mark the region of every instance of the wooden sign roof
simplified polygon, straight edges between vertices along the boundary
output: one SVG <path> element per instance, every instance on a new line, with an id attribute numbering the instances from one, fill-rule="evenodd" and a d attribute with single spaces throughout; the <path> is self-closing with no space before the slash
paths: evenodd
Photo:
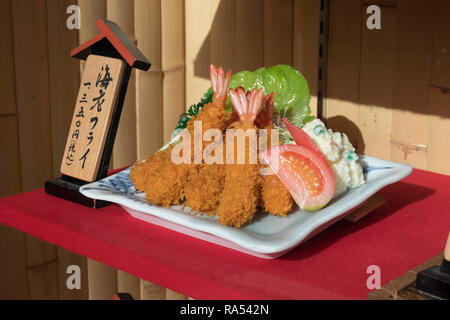
<path id="1" fill-rule="evenodd" d="M 71 51 L 71 56 L 79 59 L 86 60 L 89 55 L 93 54 L 109 56 L 116 58 L 121 58 L 126 61 L 129 66 L 145 71 L 147 71 L 150 67 L 150 63 L 147 59 L 130 39 L 120 28 L 117 24 L 111 21 L 103 19 L 99 19 L 96 24 L 101 33 Z M 112 47 L 116 50 L 111 50 Z"/>

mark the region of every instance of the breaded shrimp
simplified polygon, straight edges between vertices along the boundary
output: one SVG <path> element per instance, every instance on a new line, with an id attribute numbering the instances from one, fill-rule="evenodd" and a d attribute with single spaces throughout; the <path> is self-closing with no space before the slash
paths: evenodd
<path id="1" fill-rule="evenodd" d="M 270 175 L 265 175 L 262 187 L 261 200 L 261 205 L 265 211 L 273 215 L 285 216 L 292 209 L 294 201 L 288 190 L 274 173 Z M 270 148 L 271 144 L 271 129 L 273 129 L 273 111 L 274 105 L 273 94 L 266 96 L 265 109 L 259 113 L 256 122 L 260 128 L 263 128 L 267 130 L 267 148 Z M 268 167 L 266 164 L 264 167 Z"/>
<path id="2" fill-rule="evenodd" d="M 195 211 L 203 213 L 212 216 L 215 212 L 219 203 L 220 196 L 223 190 L 225 178 L 225 165 L 213 164 L 210 165 L 204 164 L 197 166 L 190 171 L 184 186 L 186 200 L 185 204 Z"/>
<path id="3" fill-rule="evenodd" d="M 167 149 L 161 150 L 155 153 L 143 162 L 137 161 L 131 169 L 130 178 L 134 185 L 136 190 L 143 191 L 146 193 L 146 200 L 151 203 L 162 206 L 167 207 L 174 204 L 179 204 L 184 200 L 183 183 L 187 173 L 186 167 L 173 163 L 171 159 L 171 153 L 174 146 L 169 146 Z"/>
<path id="4" fill-rule="evenodd" d="M 171 205 L 179 204 L 185 199 L 183 185 L 188 173 L 187 166 L 180 164 L 175 164 L 171 158 L 171 152 L 174 146 L 171 146 L 167 149 L 156 154 L 161 153 L 161 161 L 152 169 L 147 171 L 146 180 L 144 189 L 147 201 L 156 205 L 167 207 Z"/>
<path id="5" fill-rule="evenodd" d="M 205 192 L 200 196 L 206 196 L 211 199 L 218 198 L 220 192 L 214 195 L 214 190 L 223 189 L 224 168 L 219 168 L 203 170 L 197 165 L 176 164 L 172 162 L 171 155 L 173 146 L 163 151 L 159 151 L 151 156 L 143 163 L 137 162 L 132 169 L 130 176 L 131 181 L 135 184 L 136 190 L 145 191 L 147 201 L 157 205 L 168 206 L 181 203 L 185 198 L 185 186 L 189 197 L 188 205 L 192 205 L 195 210 L 207 210 L 210 206 L 206 202 L 204 206 L 197 205 L 203 201 L 197 198 L 203 189 Z M 224 78 L 224 71 L 222 68 L 216 69 L 214 65 L 210 65 L 210 69 L 212 86 L 214 91 L 214 101 L 204 106 L 196 118 L 192 120 L 188 123 L 187 128 L 192 138 L 194 135 L 194 121 L 202 121 L 202 134 L 207 130 L 213 128 L 217 128 L 221 131 L 225 129 L 230 120 L 230 116 L 225 110 L 226 94 L 231 74 L 230 70 Z M 205 177 L 199 179 L 196 172 L 205 172 L 207 183 L 204 183 Z M 205 186 L 210 186 L 215 184 L 220 184 L 215 188 L 208 188 Z M 217 172 L 216 177 L 210 174 Z M 191 179 L 188 178 L 192 175 Z"/>
<path id="6" fill-rule="evenodd" d="M 191 210 L 211 215 L 213 215 L 218 205 L 223 188 L 225 179 L 225 166 L 223 160 L 221 164 L 216 163 L 208 164 L 204 163 L 190 166 L 188 176 L 184 185 L 186 200 L 186 204 Z M 187 128 L 193 138 L 194 131 L 193 126 L 194 121 L 202 121 L 202 136 L 209 129 L 217 129 L 222 133 L 230 122 L 230 115 L 225 109 L 228 86 L 231 74 L 231 70 L 227 72 L 225 77 L 223 68 L 216 69 L 215 65 L 210 65 L 210 74 L 211 82 L 214 94 L 214 101 L 204 106 L 196 118 L 192 120 L 188 123 Z M 204 149 L 210 142 L 203 141 L 202 146 L 202 154 Z M 194 150 L 193 145 L 191 150 Z"/>
<path id="7" fill-rule="evenodd" d="M 149 174 L 150 174 L 156 170 L 158 170 L 163 161 L 167 161 L 170 157 L 170 153 L 168 149 L 160 151 L 155 153 L 148 158 L 144 161 L 138 161 L 132 166 L 130 175 L 130 179 L 133 183 L 136 190 L 140 191 L 144 191 L 146 183 L 147 183 Z"/>
<path id="8" fill-rule="evenodd" d="M 225 105 L 227 97 L 227 92 L 232 70 L 227 71 L 226 77 L 223 68 L 217 69 L 212 63 L 210 66 L 210 78 L 214 95 L 213 101 L 207 104 L 200 110 L 195 118 L 190 120 L 187 124 L 187 128 L 192 138 L 194 133 L 194 121 L 202 121 L 202 135 L 206 130 L 214 128 L 223 131 L 225 130 L 230 122 L 231 116 L 225 109 Z"/>
<path id="9" fill-rule="evenodd" d="M 222 224 L 239 228 L 252 220 L 258 208 L 262 178 L 260 174 L 260 165 L 257 163 L 254 164 L 250 163 L 250 149 L 255 147 L 246 142 L 245 147 L 244 154 L 245 163 L 241 164 L 227 164 L 225 172 L 225 182 L 224 189 L 217 212 L 219 218 L 219 222 Z M 244 133 L 250 130 L 256 130 L 254 123 L 257 115 L 263 106 L 264 95 L 263 94 L 263 89 L 258 90 L 254 89 L 247 99 L 244 88 L 240 87 L 235 90 L 231 89 L 229 91 L 233 106 L 239 115 L 240 121 L 233 123 L 230 127 L 237 129 L 242 129 Z M 237 154 L 236 143 L 234 143 L 234 158 L 237 159 Z"/>
<path id="10" fill-rule="evenodd" d="M 287 216 L 287 214 L 292 210 L 293 204 L 293 199 L 291 195 L 283 184 L 275 174 L 265 176 L 264 181 L 262 188 L 262 204 L 265 211 L 273 215 Z"/>

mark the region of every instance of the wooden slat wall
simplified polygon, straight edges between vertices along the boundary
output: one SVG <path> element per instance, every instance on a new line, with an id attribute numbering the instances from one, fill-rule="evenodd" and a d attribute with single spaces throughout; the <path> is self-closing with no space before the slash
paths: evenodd
<path id="1" fill-rule="evenodd" d="M 49 52 L 47 36 L 41 37 L 37 35 L 47 35 L 47 11 L 45 0 L 33 1 L 20 0 L 12 2 L 12 9 L 14 44 L 15 85 L 18 117 L 19 145 L 22 186 L 22 191 L 27 191 L 42 186 L 42 182 L 53 176 L 51 109 L 49 73 Z M 58 297 L 58 284 L 56 254 L 56 247 L 40 241 L 30 236 L 26 235 L 28 283 L 28 290 L 30 299 L 54 299 Z"/>
<path id="2" fill-rule="evenodd" d="M 50 107 L 50 95 L 48 49 L 47 24 L 46 1 L 42 0 L 33 1 L 20 0 L 12 1 L 15 62 L 15 77 L 17 104 L 17 109 L 19 117 L 19 144 L 23 191 L 27 191 L 42 185 L 42 182 L 53 176 L 52 142 Z"/>
<path id="3" fill-rule="evenodd" d="M 398 19 L 396 39 L 397 43 L 395 51 L 395 78 L 392 118 L 391 159 L 396 161 L 409 163 L 415 167 L 423 169 L 427 169 L 427 145 L 429 125 L 428 118 L 430 96 L 429 91 L 431 68 L 434 10 L 435 1 L 408 1 L 398 6 L 397 10 Z M 412 130 L 405 130 L 405 128 L 415 128 Z"/>
<path id="4" fill-rule="evenodd" d="M 414 167 L 449 174 L 450 166 L 441 156 L 448 153 L 449 147 L 442 139 L 448 132 L 450 121 L 447 111 L 449 107 L 447 94 L 450 84 L 450 62 L 448 33 L 450 32 L 450 24 L 445 16 L 450 7 L 447 1 L 423 1 L 419 0 L 397 1 L 365 1 L 353 0 L 344 7 L 336 1 L 331 1 L 328 71 L 328 92 L 324 114 L 330 126 L 337 130 L 347 132 L 351 141 L 356 144 L 359 152 L 412 165 Z M 381 30 L 369 30 L 366 26 L 366 9 L 369 4 L 381 5 Z"/>
<path id="5" fill-rule="evenodd" d="M 145 159 L 168 140 L 181 112 L 189 105 L 197 102 L 209 86 L 208 67 L 210 63 L 237 71 L 282 63 L 290 64 L 302 72 L 309 82 L 312 97 L 310 105 L 313 113 L 317 113 L 317 105 L 321 1 L 300 0 L 4 0 L 0 15 L 0 33 L 2 40 L 0 66 L 4 73 L 0 81 L 0 160 L 8 169 L 0 178 L 0 197 L 41 187 L 46 179 L 57 176 L 80 79 L 81 63 L 69 57 L 69 50 L 97 34 L 95 22 L 98 18 L 108 18 L 117 22 L 152 62 L 150 72 L 134 71 L 130 81 L 115 145 L 111 167 L 123 167 L 138 159 Z M 347 0 L 345 6 L 337 0 L 330 0 L 330 18 L 327 81 L 327 94 L 322 115 L 333 129 L 346 132 L 359 151 L 375 156 L 411 164 L 416 167 L 450 174 L 450 144 L 443 143 L 450 132 L 450 45 L 449 40 L 450 24 L 446 14 L 450 8 L 447 0 Z M 116 290 L 131 292 L 136 299 L 185 299 L 185 296 L 100 263 L 48 244 L 10 228 L 0 226 L 0 261 L 10 261 L 0 264 L 0 298 L 87 299 L 109 299 Z M 371 4 L 381 5 L 382 30 L 368 30 L 365 26 L 366 17 L 365 8 Z M 65 27 L 66 9 L 69 4 L 78 4 L 81 9 L 81 30 L 70 31 Z M 72 264 L 81 266 L 82 290 L 66 289 L 66 267 Z"/>
<path id="6" fill-rule="evenodd" d="M 144 159 L 157 150 L 163 145 L 163 121 L 162 98 L 162 75 L 161 48 L 161 0 L 135 0 L 135 34 L 138 41 L 139 48 L 152 64 L 151 70 L 147 72 L 137 71 L 137 141 L 138 159 Z"/>
<path id="7" fill-rule="evenodd" d="M 311 107 L 315 114 L 317 107 L 317 97 L 320 2 L 314 2 L 306 0 L 288 0 L 284 1 L 268 0 L 263 1 L 255 0 L 231 0 L 223 1 L 197 0 L 186 2 L 185 6 L 186 62 L 186 106 L 196 103 L 209 86 L 208 65 L 212 63 L 234 71 L 249 70 L 254 70 L 262 66 L 267 66 L 284 63 L 293 65 L 302 72 L 311 84 L 311 93 L 313 97 Z"/>
<path id="8" fill-rule="evenodd" d="M 377 153 L 380 158 L 390 158 L 390 149 L 386 148 L 390 143 L 392 128 L 392 114 L 394 75 L 395 30 L 396 26 L 396 8 L 388 7 L 382 7 L 381 14 L 383 18 L 383 28 L 378 32 L 373 32 L 366 28 L 362 28 L 360 59 L 361 66 L 360 73 L 359 96 L 360 102 L 358 110 L 358 124 L 364 138 L 365 152 L 369 154 Z M 367 6 L 363 6 L 361 15 L 365 14 Z"/>
<path id="9" fill-rule="evenodd" d="M 356 125 L 358 117 L 360 58 L 361 7 L 360 0 L 348 0 L 346 6 L 342 6 L 338 1 L 331 1 L 330 6 L 330 21 L 328 59 L 328 79 L 326 104 L 325 102 L 323 113 L 327 120 L 327 125 L 337 131 L 346 132 L 350 140 L 358 152 L 362 152 L 364 148 L 360 131 Z"/>
<path id="10" fill-rule="evenodd" d="M 319 76 L 318 78 L 320 24 L 319 25 L 321 5 L 321 1 L 299 0 L 294 0 L 293 3 L 293 62 L 293 67 L 300 71 L 305 77 L 309 85 L 311 93 L 311 100 L 310 105 L 312 114 L 317 115 L 317 97 Z"/>
<path id="11" fill-rule="evenodd" d="M 436 0 L 433 33 L 433 42 L 431 84 L 434 86 L 444 88 L 450 88 L 450 79 L 449 75 L 450 71 L 450 37 L 447 35 L 450 30 L 450 21 L 448 18 L 448 14 L 450 11 L 450 2 L 445 0 Z"/>
<path id="12" fill-rule="evenodd" d="M 293 44 L 292 40 L 293 14 L 293 0 L 287 0 L 279 1 L 277 0 L 264 0 L 264 28 L 263 32 L 264 36 L 264 65 L 266 67 L 278 64 L 287 64 L 291 65 L 293 60 Z"/>
<path id="13" fill-rule="evenodd" d="M 185 111 L 185 68 L 184 29 L 184 1 L 174 0 L 161 0 L 161 53 L 162 83 L 163 135 L 163 142 L 169 141 L 173 130 L 178 123 L 178 117 L 173 115 L 178 115 Z"/>

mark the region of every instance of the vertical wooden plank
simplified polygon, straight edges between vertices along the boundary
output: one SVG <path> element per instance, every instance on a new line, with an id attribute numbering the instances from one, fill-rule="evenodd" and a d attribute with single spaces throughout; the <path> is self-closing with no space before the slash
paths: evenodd
<path id="1" fill-rule="evenodd" d="M 79 6 L 81 10 L 81 27 L 79 31 L 79 43 L 81 44 L 89 40 L 93 37 L 99 33 L 99 31 L 95 25 L 96 21 L 100 18 L 106 18 L 106 0 L 77 0 Z"/>
<path id="2" fill-rule="evenodd" d="M 170 140 L 172 132 L 177 124 L 180 114 L 185 111 L 185 71 L 184 28 L 184 0 L 167 0 L 161 2 L 161 53 L 163 77 L 162 81 L 163 125 L 163 141 L 166 142 Z"/>
<path id="3" fill-rule="evenodd" d="M 150 282 L 142 280 L 141 283 L 141 299 L 144 300 L 165 300 L 166 298 L 166 289 Z"/>
<path id="4" fill-rule="evenodd" d="M 145 159 L 158 150 L 163 145 L 163 141 L 162 96 L 162 71 L 153 71 L 145 73 L 141 71 L 137 71 L 137 105 L 136 109 L 137 115 L 137 158 L 141 160 Z"/>
<path id="5" fill-rule="evenodd" d="M 448 160 L 450 156 L 450 145 L 447 138 L 450 137 L 450 93 L 448 90 L 444 90 L 440 88 L 430 88 L 430 94 L 431 98 L 429 120 L 429 128 L 430 126 L 428 141 L 427 166 L 427 170 L 431 170 L 440 173 L 450 175 L 450 164 Z"/>
<path id="6" fill-rule="evenodd" d="M 293 5 L 292 0 L 285 0 L 281 1 L 275 0 L 264 0 L 264 64 L 266 67 L 279 64 L 287 64 L 292 65 L 292 38 L 293 16 Z"/>
<path id="7" fill-rule="evenodd" d="M 161 0 L 135 0 L 135 32 L 139 47 L 143 54 L 148 58 L 152 65 L 150 70 L 159 71 L 162 69 L 161 52 Z"/>
<path id="8" fill-rule="evenodd" d="M 23 192 L 43 186 L 44 182 L 53 176 L 52 155 L 52 138 L 51 133 L 49 87 L 47 32 L 46 2 L 42 0 L 34 1 L 19 0 L 13 2 L 14 43 L 17 105 L 19 121 L 20 155 Z"/>
<path id="9" fill-rule="evenodd" d="M 188 300 L 188 297 L 182 294 L 176 292 L 169 289 L 166 289 L 166 300 Z"/>
<path id="10" fill-rule="evenodd" d="M 16 103 L 15 78 L 14 61 L 14 45 L 13 32 L 12 9 L 11 0 L 8 0 L 3 2 L 3 10 L 0 11 L 0 36 L 2 40 L 2 50 L 0 50 L 0 67 L 4 72 L 0 82 L 0 94 L 2 97 L 0 104 L 0 159 L 2 159 L 2 165 L 8 168 L 0 178 L 0 198 L 17 193 L 21 191 L 21 176 L 19 150 L 18 125 L 18 121 Z"/>
<path id="11" fill-rule="evenodd" d="M 210 44 L 211 42 L 211 63 L 213 63 L 217 66 L 222 66 L 225 70 L 234 69 L 235 65 L 236 57 L 239 52 L 236 47 L 236 0 L 230 0 L 224 1 L 216 0 L 212 1 L 211 13 L 214 17 L 211 27 Z"/>
<path id="12" fill-rule="evenodd" d="M 0 90 L 2 98 L 0 102 L 0 115 L 11 115 L 16 114 L 15 80 L 14 71 L 14 50 L 12 18 L 12 13 L 11 0 L 2 1 L 2 9 L 0 12 L 0 36 L 2 40 L 2 50 L 0 50 L 0 70 L 2 70 L 2 76 L 0 79 Z"/>
<path id="13" fill-rule="evenodd" d="M 49 300 L 47 299 L 55 300 L 59 298 L 59 287 L 58 266 L 58 262 L 56 254 L 56 247 L 44 241 L 38 239 L 28 235 L 26 236 L 27 250 L 28 272 L 30 295 L 30 299 L 39 300 Z"/>
<path id="14" fill-rule="evenodd" d="M 450 2 L 445 0 L 437 0 L 436 3 L 434 16 L 433 39 L 432 73 L 431 78 L 431 84 L 440 87 L 450 88 L 450 37 L 448 36 L 450 32 L 450 19 L 448 19 L 448 14 L 450 11 Z"/>
<path id="15" fill-rule="evenodd" d="M 361 11 L 361 5 L 360 0 L 352 0 L 346 2 L 345 7 L 337 1 L 331 1 L 330 6 L 330 20 L 329 35 L 328 68 L 327 96 L 324 106 L 323 114 L 327 121 L 328 126 L 335 131 L 345 132 L 359 153 L 364 151 L 364 146 L 360 132 L 357 126 L 358 118 L 358 114 L 360 71 Z"/>
<path id="16" fill-rule="evenodd" d="M 163 137 L 163 142 L 168 142 L 170 139 L 173 131 L 178 123 L 179 115 L 185 111 L 185 70 L 183 66 L 175 69 L 163 72 L 163 82 L 162 87 L 163 91 L 162 95 L 163 107 L 163 126 L 164 130 Z"/>
<path id="17" fill-rule="evenodd" d="M 185 28 L 184 17 L 184 0 L 163 0 L 161 3 L 161 37 L 162 41 L 161 46 L 161 56 L 162 69 L 165 71 L 181 67 L 185 65 L 185 41 L 184 26 Z"/>
<path id="18" fill-rule="evenodd" d="M 117 291 L 120 292 L 125 292 L 130 293 L 135 300 L 140 300 L 141 298 L 141 280 L 138 278 L 130 274 L 124 272 L 120 270 L 117 270 Z"/>
<path id="19" fill-rule="evenodd" d="M 89 299 L 92 300 L 111 300 L 113 295 L 117 292 L 117 278 L 115 269 L 107 265 L 101 263 L 94 260 L 88 259 L 87 267 L 88 269 L 88 277 Z"/>
<path id="20" fill-rule="evenodd" d="M 20 162 L 19 149 L 18 126 L 18 116 L 0 116 L 0 158 L 4 167 L 8 169 L 0 176 L 0 197 L 4 197 L 21 192 L 21 177 Z"/>
<path id="21" fill-rule="evenodd" d="M 392 105 L 394 78 L 395 36 L 396 18 L 396 8 L 388 7 L 381 7 L 381 15 L 383 18 L 383 24 L 381 30 L 370 30 L 362 27 L 361 54 L 360 97 L 358 120 L 358 125 L 362 133 L 363 139 L 365 143 L 365 154 L 386 159 L 390 159 L 390 149 L 386 147 L 390 145 L 392 125 Z M 361 15 L 364 19 L 366 15 L 366 6 L 362 6 Z"/>
<path id="22" fill-rule="evenodd" d="M 89 299 L 88 283 L 87 261 L 86 257 L 76 254 L 65 249 L 57 246 L 58 269 L 59 279 L 59 299 L 64 300 L 85 300 Z M 80 268 L 81 282 L 81 289 L 68 289 L 67 284 L 67 280 L 70 275 L 71 274 L 67 274 L 67 268 L 72 265 L 76 265 Z"/>
<path id="23" fill-rule="evenodd" d="M 137 70 L 137 147 L 139 159 L 145 159 L 160 148 L 163 144 L 163 121 L 162 98 L 162 78 L 161 47 L 161 4 L 159 0 L 152 0 L 148 1 L 140 0 L 135 0 L 135 33 L 140 49 L 152 64 L 150 71 L 146 72 Z"/>
<path id="24" fill-rule="evenodd" d="M 47 21 L 48 43 L 49 68 L 50 101 L 52 138 L 53 174 L 55 177 L 60 175 L 59 169 L 63 157 L 65 144 L 72 116 L 80 81 L 78 61 L 70 56 L 69 52 L 78 45 L 78 34 L 77 30 L 69 30 L 66 26 L 66 20 L 68 16 L 65 13 L 68 6 L 76 4 L 76 0 L 47 0 Z"/>
<path id="25" fill-rule="evenodd" d="M 238 72 L 244 70 L 254 71 L 264 65 L 264 19 L 261 18 L 264 16 L 264 2 L 259 0 L 237 0 L 235 4 L 236 12 L 235 16 L 236 24 L 234 36 L 235 34 L 235 66 L 233 72 Z"/>
<path id="26" fill-rule="evenodd" d="M 428 87 L 430 83 L 434 6 L 434 1 L 409 1 L 400 3 L 398 8 L 395 68 L 395 77 L 392 120 L 391 160 L 407 163 L 417 168 L 426 169 L 426 148 L 429 128 L 427 115 L 429 114 L 429 91 Z"/>
<path id="27" fill-rule="evenodd" d="M 0 104 L 0 158 L 4 167 L 9 169 L 4 171 L 0 178 L 0 198 L 17 193 L 21 191 L 21 178 L 18 131 L 18 121 L 16 103 L 14 57 L 13 25 L 11 0 L 3 1 L 3 8 L 0 12 L 0 36 L 2 40 L 2 50 L 0 50 L 0 68 L 5 71 L 0 81 L 0 93 L 3 98 Z M 2 289 L 0 292 L 0 299 L 29 299 L 26 247 L 25 235 L 21 232 L 0 224 L 0 262 L 0 281 Z"/>
<path id="28" fill-rule="evenodd" d="M 120 168 L 131 164 L 136 160 L 137 154 L 136 121 L 136 83 L 135 72 L 132 72 L 128 85 L 127 92 L 122 111 L 118 129 L 113 150 L 113 168 Z M 107 0 L 107 18 L 117 23 L 121 28 L 131 39 L 135 39 L 134 32 L 134 1 L 111 0 Z"/>
<path id="29" fill-rule="evenodd" d="M 52 135 L 51 129 L 50 96 L 47 26 L 46 0 L 32 1 L 20 0 L 13 2 L 14 45 L 17 105 L 19 125 L 19 138 L 22 187 L 24 191 L 42 187 L 45 181 L 53 177 Z M 35 299 L 57 299 L 58 293 L 57 260 L 50 260 L 42 254 L 42 250 L 54 250 L 53 246 L 39 242 L 26 234 L 26 241 L 28 257 L 28 274 L 30 298 Z"/>
<path id="30" fill-rule="evenodd" d="M 0 271 L 0 282 L 1 286 L 0 295 L 1 300 L 19 299 L 22 300 L 30 298 L 28 280 L 27 259 L 25 234 L 15 229 L 0 224 L 0 235 L 1 239 L 0 244 Z"/>
<path id="31" fill-rule="evenodd" d="M 311 96 L 310 106 L 313 115 L 317 115 L 318 72 L 319 68 L 319 49 L 320 27 L 320 1 L 298 0 L 294 0 L 293 5 L 293 67 L 300 71 L 305 77 L 309 85 Z"/>
<path id="32" fill-rule="evenodd" d="M 211 46 L 210 31 L 215 12 L 216 4 L 209 0 L 198 0 L 196 1 L 185 1 L 185 33 L 186 45 L 185 49 L 186 55 L 186 107 L 199 102 L 206 89 L 210 87 L 208 69 L 211 59 Z"/>

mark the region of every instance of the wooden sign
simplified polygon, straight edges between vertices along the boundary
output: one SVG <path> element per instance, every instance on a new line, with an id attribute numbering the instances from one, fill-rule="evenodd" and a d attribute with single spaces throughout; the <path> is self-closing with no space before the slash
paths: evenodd
<path id="1" fill-rule="evenodd" d="M 66 145 L 65 152 L 61 165 L 60 173 L 88 182 L 92 182 L 96 180 L 105 144 L 123 73 L 125 64 L 123 60 L 96 55 L 89 55 L 86 62 L 78 95 L 74 113 Z"/>
<path id="2" fill-rule="evenodd" d="M 100 33 L 71 51 L 71 56 L 86 61 L 65 150 L 61 165 L 61 177 L 46 181 L 45 186 L 46 193 L 93 208 L 100 208 L 106 206 L 109 202 L 89 198 L 84 196 L 79 192 L 79 188 L 86 184 L 106 177 L 116 134 L 131 72 L 133 68 L 146 71 L 151 67 L 150 63 L 130 38 L 113 21 L 99 19 L 96 23 Z"/>

